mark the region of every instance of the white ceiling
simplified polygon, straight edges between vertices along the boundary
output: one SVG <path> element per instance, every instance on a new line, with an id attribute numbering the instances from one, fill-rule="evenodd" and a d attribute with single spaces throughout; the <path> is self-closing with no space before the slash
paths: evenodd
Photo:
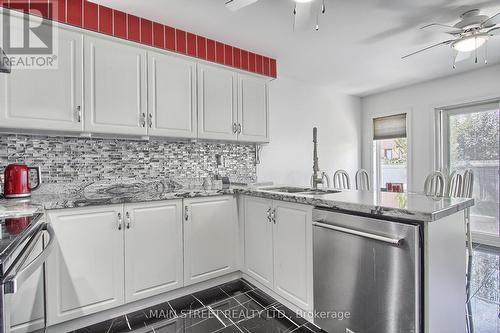
<path id="1" fill-rule="evenodd" d="M 293 4 L 292 0 L 262 0 L 237 12 L 226 10 L 223 0 L 92 0 L 99 3 L 137 15 L 272 57 L 278 59 L 278 73 L 311 83 L 330 86 L 340 92 L 364 96 L 377 92 L 460 72 L 485 67 L 481 49 L 479 64 L 473 64 L 473 58 L 459 62 L 456 69 L 452 70 L 452 51 L 447 45 L 402 61 L 401 56 L 432 44 L 448 39 L 448 35 L 419 31 L 420 26 L 434 22 L 453 24 L 457 22 L 460 14 L 467 9 L 480 8 L 483 14 L 492 15 L 500 11 L 500 0 L 326 0 L 327 12 L 320 22 L 320 30 L 308 29 L 292 30 L 293 14 Z M 500 63 L 500 35 L 488 43 L 489 64 Z"/>

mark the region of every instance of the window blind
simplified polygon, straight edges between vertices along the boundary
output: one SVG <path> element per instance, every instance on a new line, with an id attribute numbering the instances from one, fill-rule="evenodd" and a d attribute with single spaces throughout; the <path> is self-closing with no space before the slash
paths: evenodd
<path id="1" fill-rule="evenodd" d="M 407 135 L 406 121 L 407 113 L 403 114 L 393 115 L 389 116 L 376 118 L 373 119 L 373 134 L 374 132 L 373 140 L 378 140 L 400 138 L 406 137 Z"/>

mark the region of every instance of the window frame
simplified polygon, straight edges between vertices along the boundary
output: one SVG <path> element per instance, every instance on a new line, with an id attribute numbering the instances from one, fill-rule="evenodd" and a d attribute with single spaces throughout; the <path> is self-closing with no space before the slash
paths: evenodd
<path id="1" fill-rule="evenodd" d="M 400 114 L 406 114 L 406 135 L 408 151 L 407 154 L 407 175 L 406 192 L 413 192 L 413 151 L 412 128 L 413 108 L 407 108 L 405 109 L 399 109 L 370 115 L 370 121 L 369 136 L 371 144 L 370 151 L 370 174 L 373 178 L 373 189 L 380 192 L 380 180 L 381 174 L 377 154 L 379 150 L 379 143 L 373 144 L 376 142 L 380 142 L 380 140 L 374 140 L 373 120 L 377 118 L 392 116 Z"/>
<path id="2" fill-rule="evenodd" d="M 500 97 L 486 99 L 443 107 L 435 108 L 436 131 L 435 132 L 436 143 L 435 164 L 436 169 L 441 170 L 445 168 L 449 168 L 449 122 L 448 120 L 451 115 L 465 114 L 478 112 L 477 110 L 473 110 L 473 107 L 484 104 L 493 104 L 497 103 L 500 110 Z M 500 247 L 500 238 L 483 233 L 473 232 L 472 235 L 473 242 L 475 242 L 495 247 Z M 470 106 L 470 111 L 463 111 Z"/>

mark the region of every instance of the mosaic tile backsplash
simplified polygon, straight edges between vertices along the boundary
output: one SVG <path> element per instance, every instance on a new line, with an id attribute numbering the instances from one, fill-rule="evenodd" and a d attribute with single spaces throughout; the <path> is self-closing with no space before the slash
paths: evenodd
<path id="1" fill-rule="evenodd" d="M 59 183 L 105 181 L 126 178 L 153 180 L 167 178 L 179 180 L 203 178 L 218 171 L 220 175 L 229 177 L 232 182 L 256 182 L 255 146 L 246 144 L 173 141 L 154 139 L 147 141 L 140 141 L 121 139 L 110 139 L 4 134 L 0 136 L 0 168 L 2 175 L 5 165 L 12 163 L 25 163 L 31 166 L 41 166 L 43 183 Z M 215 154 L 223 155 L 223 165 L 217 168 Z"/>

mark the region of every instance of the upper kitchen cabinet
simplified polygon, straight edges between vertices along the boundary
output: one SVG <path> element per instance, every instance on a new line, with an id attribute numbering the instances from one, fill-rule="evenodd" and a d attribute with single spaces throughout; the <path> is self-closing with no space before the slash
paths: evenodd
<path id="1" fill-rule="evenodd" d="M 85 36 L 85 59 L 84 63 L 85 83 L 85 130 L 94 133 L 122 134 L 127 135 L 147 135 L 147 95 L 146 50 L 142 48 L 131 45 L 127 42 L 101 37 Z"/>
<path id="2" fill-rule="evenodd" d="M 184 283 L 188 285 L 207 280 L 233 272 L 238 269 L 236 264 L 238 253 L 238 217 L 236 199 L 232 196 L 220 196 L 209 198 L 194 198 L 184 200 Z"/>
<path id="3" fill-rule="evenodd" d="M 269 142 L 269 120 L 268 97 L 268 90 L 267 79 L 260 78 L 255 76 L 240 74 L 238 77 L 238 140 L 250 142 L 264 143 Z"/>
<path id="4" fill-rule="evenodd" d="M 52 130 L 74 132 L 79 132 L 83 131 L 82 114 L 83 96 L 82 92 L 83 76 L 83 39 L 82 34 L 66 30 L 61 26 L 58 30 L 57 64 L 56 68 L 20 69 L 13 68 L 11 74 L 0 74 L 0 127 L 5 128 L 37 130 Z M 11 34 L 21 36 L 23 24 L 11 24 Z M 11 17 L 12 21 L 23 22 L 17 17 Z"/>
<path id="5" fill-rule="evenodd" d="M 148 52 L 148 131 L 149 135 L 185 138 L 197 138 L 196 110 L 196 62 L 178 56 L 165 54 L 154 52 Z"/>
<path id="6" fill-rule="evenodd" d="M 221 67 L 198 64 L 198 137 L 204 139 L 229 140 L 237 140 L 237 76 L 236 72 Z"/>

